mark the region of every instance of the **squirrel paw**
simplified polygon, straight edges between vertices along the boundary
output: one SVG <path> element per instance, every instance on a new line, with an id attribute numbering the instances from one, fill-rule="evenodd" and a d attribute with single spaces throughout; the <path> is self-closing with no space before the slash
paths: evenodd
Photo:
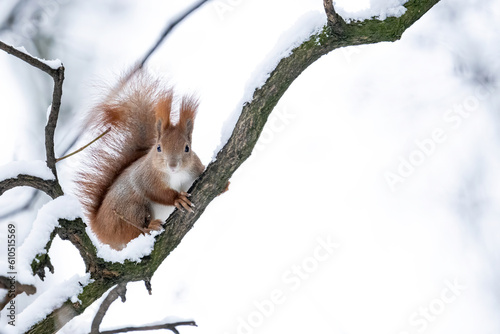
<path id="1" fill-rule="evenodd" d="M 191 194 L 184 192 L 180 192 L 177 198 L 174 202 L 174 206 L 181 211 L 185 211 L 186 210 L 193 213 L 195 211 L 192 209 L 196 206 L 187 198 L 191 196 Z"/>
<path id="2" fill-rule="evenodd" d="M 225 188 L 219 195 L 221 195 L 229 190 L 230 182 L 231 181 L 228 181 Z"/>
<path id="3" fill-rule="evenodd" d="M 162 230 L 162 220 L 158 219 L 155 219 L 149 223 L 148 227 L 144 229 L 145 231 L 145 233 L 149 233 L 152 231 L 158 231 Z"/>

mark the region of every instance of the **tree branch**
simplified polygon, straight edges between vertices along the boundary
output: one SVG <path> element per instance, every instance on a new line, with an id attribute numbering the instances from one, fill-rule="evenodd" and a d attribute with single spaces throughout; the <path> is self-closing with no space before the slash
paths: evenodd
<path id="1" fill-rule="evenodd" d="M 42 191 L 54 199 L 60 195 L 60 187 L 57 180 L 46 180 L 35 176 L 29 175 L 20 174 L 15 178 L 11 178 L 0 181 L 0 196 L 6 191 L 13 188 L 17 187 L 28 186 Z"/>
<path id="2" fill-rule="evenodd" d="M 323 0 L 324 7 L 327 18 L 328 25 L 331 27 L 336 34 L 342 34 L 344 30 L 345 21 L 337 14 L 334 8 L 332 0 Z"/>
<path id="3" fill-rule="evenodd" d="M 91 330 L 90 334 L 113 334 L 126 332 L 141 331 L 157 330 L 162 329 L 167 329 L 172 331 L 177 334 L 179 333 L 176 327 L 185 325 L 196 326 L 196 323 L 193 321 L 179 322 L 173 323 L 167 323 L 156 325 L 148 325 L 136 327 L 128 327 L 117 329 L 105 331 L 100 331 L 99 328 L 105 315 L 111 304 L 115 301 L 120 297 L 122 302 L 126 302 L 126 283 L 120 283 L 109 293 L 101 304 L 95 316 L 91 326 Z"/>
<path id="4" fill-rule="evenodd" d="M 252 100 L 243 106 L 241 114 L 230 138 L 217 156 L 191 188 L 192 200 L 198 206 L 194 214 L 181 212 L 177 210 L 168 218 L 164 232 L 158 236 L 151 254 L 138 263 L 126 261 L 122 264 L 118 263 L 108 263 L 97 259 L 96 266 L 97 270 L 93 275 L 94 282 L 85 287 L 79 298 L 80 302 L 74 305 L 69 301 L 31 329 L 28 333 L 42 333 L 58 331 L 71 318 L 81 313 L 111 287 L 121 282 L 141 281 L 151 277 L 163 261 L 180 242 L 204 211 L 209 203 L 224 190 L 232 174 L 250 155 L 271 112 L 290 85 L 308 66 L 324 55 L 335 49 L 352 45 L 370 44 L 385 41 L 394 41 L 400 39 L 403 32 L 435 5 L 440 0 L 410 0 L 405 5 L 407 12 L 399 18 L 390 17 L 383 21 L 377 20 L 370 20 L 345 24 L 343 32 L 339 34 L 329 24 L 319 33 L 312 36 L 292 51 L 290 55 L 282 59 L 272 72 L 263 86 L 255 90 Z M 65 321 L 55 321 L 63 312 Z M 84 231 L 81 226 L 75 229 Z"/>
<path id="5" fill-rule="evenodd" d="M 56 71 L 53 76 L 54 84 L 53 92 L 51 109 L 45 129 L 45 137 L 46 159 L 47 165 L 52 171 L 57 180 L 56 158 L 55 153 L 54 136 L 61 104 L 62 94 L 62 88 L 64 80 L 64 67 L 61 65 Z M 59 186 L 58 192 L 59 196 L 63 195 L 62 188 L 61 190 Z"/>
<path id="6" fill-rule="evenodd" d="M 126 293 L 126 283 L 120 283 L 109 293 L 101 304 L 94 318 L 91 326 L 91 330 L 90 334 L 99 334 L 99 328 L 106 313 L 113 302 L 120 297 L 123 303 L 126 299 L 125 295 Z"/>
<path id="7" fill-rule="evenodd" d="M 128 327 L 119 329 L 100 332 L 100 334 L 114 334 L 127 332 L 142 331 L 149 331 L 154 330 L 165 329 L 170 330 L 176 334 L 180 334 L 176 327 L 181 326 L 198 326 L 194 321 L 185 321 L 187 322 L 165 323 L 167 324 L 155 325 L 144 326 L 136 327 Z"/>
<path id="8" fill-rule="evenodd" d="M 41 60 L 26 53 L 22 51 L 17 48 L 0 41 L 0 49 L 22 60 L 30 65 L 43 71 L 48 74 L 53 78 L 58 76 L 58 69 L 53 68 L 46 63 Z"/>
<path id="9" fill-rule="evenodd" d="M 51 67 L 45 62 L 22 51 L 14 47 L 0 41 L 0 49 L 20 59 L 34 67 L 39 69 L 50 75 L 54 82 L 51 110 L 48 119 L 45 129 L 46 165 L 52 172 L 57 180 L 56 159 L 54 149 L 54 135 L 60 108 L 62 96 L 62 87 L 64 79 L 64 68 L 61 63 L 57 68 Z M 52 186 L 53 198 L 63 195 L 63 192 L 58 182 L 53 182 Z"/>

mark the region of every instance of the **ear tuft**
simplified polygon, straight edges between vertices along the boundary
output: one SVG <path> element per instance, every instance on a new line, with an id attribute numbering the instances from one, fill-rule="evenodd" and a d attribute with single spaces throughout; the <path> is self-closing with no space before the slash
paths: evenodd
<path id="1" fill-rule="evenodd" d="M 191 96 L 184 96 L 181 103 L 179 121 L 179 125 L 185 130 L 189 137 L 191 137 L 193 129 L 195 116 L 196 116 L 196 112 L 199 105 L 199 103 L 197 99 Z"/>
<path id="2" fill-rule="evenodd" d="M 158 99 L 158 101 L 155 107 L 156 119 L 159 124 L 162 130 L 166 130 L 171 124 L 170 119 L 171 112 L 173 99 L 173 90 L 168 90 L 161 95 Z M 160 131 L 160 128 L 157 129 Z"/>

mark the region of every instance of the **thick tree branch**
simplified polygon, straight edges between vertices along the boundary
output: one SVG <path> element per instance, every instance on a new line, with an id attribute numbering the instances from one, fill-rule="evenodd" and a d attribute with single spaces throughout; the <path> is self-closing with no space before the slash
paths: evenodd
<path id="1" fill-rule="evenodd" d="M 126 262 L 123 264 L 95 260 L 97 271 L 93 273 L 94 282 L 85 287 L 79 298 L 81 302 L 73 304 L 69 301 L 31 329 L 28 333 L 44 333 L 58 330 L 74 316 L 81 313 L 111 287 L 121 282 L 140 281 L 151 277 L 163 261 L 180 242 L 204 211 L 209 203 L 224 190 L 232 174 L 250 155 L 256 143 L 270 113 L 291 84 L 308 66 L 324 55 L 335 49 L 347 46 L 399 40 L 404 31 L 435 5 L 440 0 L 410 0 L 405 5 L 407 12 L 399 18 L 388 18 L 384 21 L 370 20 L 345 24 L 343 31 L 339 33 L 332 28 L 331 24 L 326 25 L 321 32 L 312 36 L 292 51 L 290 55 L 280 61 L 263 86 L 255 90 L 252 100 L 243 106 L 241 114 L 230 138 L 218 155 L 216 161 L 212 162 L 191 188 L 192 200 L 198 207 L 194 214 L 176 211 L 168 218 L 164 233 L 158 236 L 153 250 L 150 256 L 146 257 L 139 263 Z M 92 245 L 87 245 L 88 241 L 82 241 L 83 249 L 91 249 Z M 85 229 L 77 225 L 74 230 L 85 234 Z M 57 318 L 66 320 L 57 322 Z"/>

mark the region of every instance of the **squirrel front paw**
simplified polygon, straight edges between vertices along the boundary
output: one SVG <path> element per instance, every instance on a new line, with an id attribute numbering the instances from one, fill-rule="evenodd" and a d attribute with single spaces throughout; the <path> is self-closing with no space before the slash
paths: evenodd
<path id="1" fill-rule="evenodd" d="M 193 213 L 194 212 L 193 208 L 196 206 L 187 198 L 191 196 L 191 194 L 184 192 L 179 192 L 178 196 L 174 201 L 174 206 L 181 211 L 185 211 L 186 210 Z"/>

